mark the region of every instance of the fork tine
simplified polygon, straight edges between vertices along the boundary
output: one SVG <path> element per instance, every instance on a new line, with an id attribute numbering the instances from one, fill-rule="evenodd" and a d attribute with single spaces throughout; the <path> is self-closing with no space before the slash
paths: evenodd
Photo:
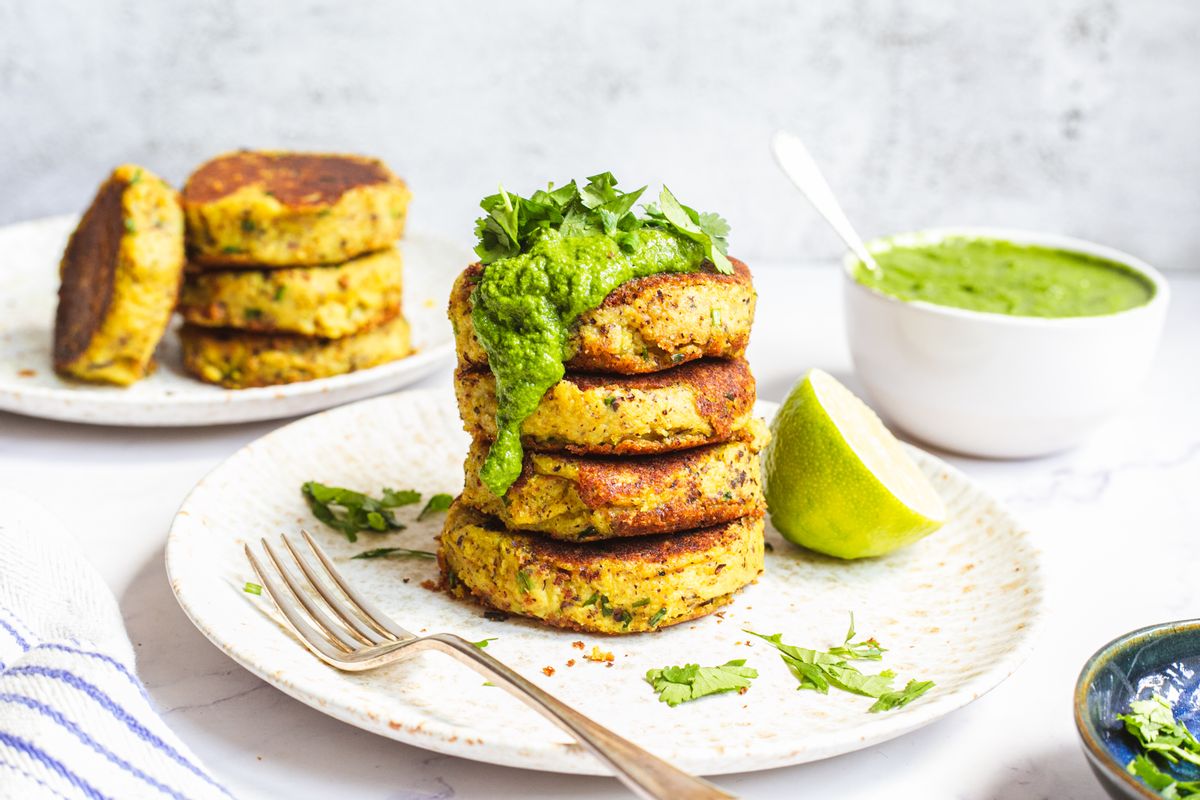
<path id="1" fill-rule="evenodd" d="M 303 614 L 295 603 L 288 601 L 284 590 L 260 564 L 247 544 L 244 549 L 252 568 L 264 587 L 269 597 L 304 644 L 317 655 L 331 662 L 340 662 L 344 657 L 344 653 L 332 646 L 332 642 L 328 640 L 305 620 Z"/>
<path id="2" fill-rule="evenodd" d="M 351 605 L 362 619 L 377 629 L 380 633 L 400 639 L 415 638 L 415 635 L 398 625 L 372 603 L 353 589 L 349 585 L 335 568 L 329 558 L 313 539 L 307 530 L 301 529 L 301 534 L 326 571 L 343 593 Z"/>
<path id="3" fill-rule="evenodd" d="M 330 639 L 338 643 L 348 652 L 352 652 L 361 647 L 361 643 L 345 632 L 345 628 L 331 617 L 317 604 L 310 598 L 288 569 L 284 567 L 282 562 L 269 542 L 264 538 L 260 541 L 264 550 L 293 596 L 304 608 L 317 627 Z"/>
<path id="4" fill-rule="evenodd" d="M 301 553 L 286 536 L 280 536 L 284 544 L 318 594 L 334 614 L 359 638 L 365 643 L 374 645 L 394 641 L 394 637 L 381 635 L 359 618 L 346 602 L 311 565 L 308 557 Z"/>

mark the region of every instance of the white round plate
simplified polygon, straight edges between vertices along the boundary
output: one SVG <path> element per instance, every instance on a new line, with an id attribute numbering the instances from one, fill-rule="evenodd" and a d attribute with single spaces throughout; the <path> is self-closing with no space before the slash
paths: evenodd
<path id="1" fill-rule="evenodd" d="M 58 266 L 65 244 L 78 219 L 74 215 L 42 219 L 0 228 L 0 385 L 0 410 L 38 417 L 102 425 L 155 426 L 198 426 L 298 416 L 399 388 L 425 377 L 452 357 L 453 341 L 444 306 L 454 277 L 474 258 L 463 248 L 433 236 L 409 235 L 399 243 L 404 257 L 404 312 L 411 325 L 416 353 L 408 358 L 341 376 L 279 386 L 231 390 L 203 383 L 182 372 L 177 337 L 172 329 L 164 338 L 157 353 L 158 368 L 151 376 L 128 388 L 85 384 L 59 378 L 52 369 L 51 346 L 58 285 Z"/>
<path id="2" fill-rule="evenodd" d="M 242 545 L 306 528 L 314 533 L 352 584 L 403 626 L 418 632 L 455 632 L 473 641 L 495 636 L 486 651 L 601 723 L 693 773 L 718 774 L 780 767 L 857 750 L 926 725 L 991 690 L 1017 668 L 1029 649 L 1044 598 L 1039 557 L 1029 535 L 996 500 L 947 464 L 914 448 L 911 452 L 945 498 L 952 520 L 931 537 L 886 558 L 845 563 L 802 551 L 768 528 L 766 572 L 721 613 L 651 634 L 608 637 L 552 629 L 521 618 L 488 621 L 481 607 L 423 587 L 438 577 L 433 560 L 350 560 L 351 555 L 383 545 L 431 550 L 442 519 L 415 522 L 416 507 L 397 510 L 408 529 L 385 535 L 362 534 L 354 545 L 312 518 L 299 491 L 307 479 L 377 493 L 381 487 L 455 493 L 462 485 L 462 464 L 468 442 L 449 392 L 408 392 L 346 406 L 292 423 L 249 444 L 206 477 L 187 497 L 170 530 L 165 559 L 172 587 L 186 614 L 211 641 L 250 671 L 314 708 L 363 729 L 442 753 L 522 768 L 602 775 L 603 768 L 554 726 L 462 665 L 433 652 L 373 672 L 338 672 L 314 658 L 278 623 L 270 599 L 242 590 L 253 578 Z M 742 631 L 781 632 L 790 644 L 822 648 L 841 643 L 853 610 L 860 637 L 875 636 L 888 650 L 881 665 L 867 662 L 867 670 L 893 668 L 901 686 L 911 677 L 936 681 L 936 688 L 903 709 L 871 715 L 867 697 L 796 690 L 797 684 L 772 647 Z M 689 663 L 715 665 L 744 657 L 760 676 L 746 694 L 708 697 L 672 708 L 660 703 L 643 677 L 650 668 Z M 594 644 L 615 656 L 611 667 L 583 659 Z"/>

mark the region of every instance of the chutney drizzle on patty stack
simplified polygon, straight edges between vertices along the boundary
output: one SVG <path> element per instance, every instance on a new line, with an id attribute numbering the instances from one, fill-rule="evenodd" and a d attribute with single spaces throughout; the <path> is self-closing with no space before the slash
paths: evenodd
<path id="1" fill-rule="evenodd" d="M 405 184 L 377 159 L 343 155 L 239 151 L 214 158 L 197 169 L 186 182 L 181 199 L 187 224 L 188 270 L 178 307 L 185 321 L 180 333 L 185 368 L 199 379 L 235 389 L 328 377 L 374 366 L 411 355 L 410 331 L 401 311 L 402 259 L 395 242 L 403 233 L 410 193 Z"/>
<path id="2" fill-rule="evenodd" d="M 454 594 L 555 625 L 586 631 L 622 633 L 657 629 L 716 611 L 762 572 L 764 511 L 758 457 L 768 433 L 752 412 L 756 387 L 744 359 L 756 298 L 747 266 L 725 255 L 725 221 L 681 206 L 666 188 L 640 218 L 632 210 L 642 191 L 622 192 L 607 172 L 579 188 L 574 182 L 523 198 L 501 192 L 482 201 L 487 215 L 477 225 L 481 263 L 467 268 L 454 285 L 449 310 L 460 358 L 455 382 L 461 417 L 473 441 L 465 466 L 465 489 L 451 508 L 438 543 L 444 583 Z"/>

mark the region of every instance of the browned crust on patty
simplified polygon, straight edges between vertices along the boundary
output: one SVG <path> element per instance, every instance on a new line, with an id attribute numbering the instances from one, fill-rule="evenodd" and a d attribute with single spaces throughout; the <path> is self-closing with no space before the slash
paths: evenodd
<path id="1" fill-rule="evenodd" d="M 738 408 L 747 409 L 753 404 L 753 391 L 754 381 L 745 359 L 718 360 L 714 359 L 705 359 L 680 365 L 668 370 L 634 375 L 617 375 L 582 372 L 571 372 L 564 378 L 582 389 L 640 390 L 644 391 L 682 385 L 710 400 L 714 394 L 727 402 L 735 399 L 732 394 L 745 403 Z"/>
<path id="2" fill-rule="evenodd" d="M 756 384 L 745 359 L 726 360 L 704 359 L 657 372 L 635 375 L 605 375 L 586 373 L 567 373 L 560 383 L 571 383 L 582 392 L 602 389 L 614 411 L 634 392 L 683 388 L 690 392 L 697 411 L 713 430 L 707 435 L 680 435 L 669 440 L 628 438 L 616 443 L 598 444 L 580 444 L 539 440 L 523 434 L 522 445 L 530 451 L 565 452 L 583 455 L 623 455 L 664 453 L 729 440 L 750 416 L 756 396 Z M 473 429 L 467 418 L 467 402 L 474 383 L 492 378 L 489 368 L 459 368 L 456 372 L 456 393 L 468 432 L 477 438 L 491 438 L 494 434 L 482 428 Z M 471 408 L 472 416 L 484 418 L 483 409 L 477 406 Z"/>
<path id="3" fill-rule="evenodd" d="M 126 230 L 122 201 L 129 182 L 114 176 L 101 185 L 91 205 L 70 237 L 60 267 L 61 278 L 54 332 L 54 366 L 59 370 L 66 368 L 83 354 L 106 317 L 112 298 L 121 239 Z"/>
<path id="4" fill-rule="evenodd" d="M 257 185 L 285 206 L 293 208 L 307 208 L 331 205 L 353 188 L 388 182 L 397 179 L 379 159 L 351 155 L 239 151 L 214 158 L 202 165 L 190 176 L 182 191 L 184 203 L 208 203 L 229 195 L 247 186 Z"/>
<path id="5" fill-rule="evenodd" d="M 538 562 L 568 568 L 586 578 L 590 569 L 603 564 L 655 564 L 692 553 L 712 551 L 738 541 L 739 533 L 735 526 L 740 526 L 740 518 L 715 525 L 683 532 L 581 543 L 562 541 L 533 534 L 510 532 L 510 536 Z M 745 516 L 755 520 L 764 514 L 760 511 Z M 495 518 L 489 517 L 497 527 L 503 527 Z"/>
<path id="6" fill-rule="evenodd" d="M 653 291 L 665 286 L 701 284 L 750 284 L 752 279 L 748 265 L 736 258 L 728 257 L 734 268 L 733 274 L 722 274 L 707 266 L 705 261 L 705 268 L 695 272 L 681 273 L 660 273 L 627 281 L 620 285 L 606 296 L 600 307 L 612 307 L 630 302 L 636 297 L 649 291 Z"/>
<path id="7" fill-rule="evenodd" d="M 704 447 L 679 453 L 631 457 L 587 459 L 575 457 L 578 470 L 576 482 L 580 499 L 591 509 L 617 504 L 630 493 L 652 489 L 664 493 L 683 484 L 685 489 L 678 502 L 660 504 L 648 509 L 631 510 L 612 520 L 613 534 L 620 537 L 676 531 L 729 521 L 747 515 L 765 511 L 762 499 L 734 500 L 717 504 L 707 503 L 702 489 L 694 478 L 695 463 L 704 457 Z M 739 488 L 752 478 L 744 470 L 730 476 L 732 488 Z"/>
<path id="8" fill-rule="evenodd" d="M 564 363 L 569 370 L 635 374 L 655 371 L 700 358 L 741 358 L 749 344 L 750 325 L 697 336 L 695 317 L 709 314 L 707 309 L 695 307 L 695 298 L 688 290 L 702 287 L 726 295 L 732 289 L 749 307 L 749 317 L 753 316 L 754 294 L 751 274 L 747 264 L 735 258 L 729 258 L 735 270 L 729 275 L 718 273 L 708 265 L 694 273 L 662 273 L 627 281 L 608 294 L 597 309 L 584 313 L 575 321 L 568 347 L 570 358 Z M 456 329 L 460 366 L 477 366 L 487 364 L 487 356 L 474 336 L 471 320 L 471 295 L 486 268 L 477 262 L 467 267 L 453 283 L 448 313 Z M 622 341 L 630 335 L 644 337 L 645 348 L 640 352 L 613 352 L 612 340 Z M 603 313 L 623 306 L 636 310 L 632 319 L 622 316 L 617 324 Z M 669 328 L 674 333 L 663 340 L 661 327 L 655 330 L 655 319 L 679 319 L 678 324 Z M 580 336 L 581 329 L 588 329 L 589 336 Z"/>
<path id="9" fill-rule="evenodd" d="M 604 510 L 609 532 L 603 535 L 595 532 L 576 535 L 563 535 L 536 528 L 545 535 L 559 539 L 581 541 L 666 533 L 714 525 L 765 511 L 758 478 L 759 464 L 753 426 L 746 426 L 730 441 L 667 454 L 618 457 L 600 456 L 550 455 L 544 457 L 554 459 L 554 470 L 541 472 L 534 465 L 535 454 L 526 454 L 521 475 L 501 502 L 508 502 L 538 476 L 557 476 L 559 463 L 567 471 L 580 501 L 591 511 Z M 719 463 L 729 482 L 722 484 L 723 496 L 706 490 L 704 483 L 706 467 L 723 451 L 727 460 Z M 655 497 L 655 502 L 646 508 L 628 505 L 630 497 Z M 478 476 L 467 475 L 468 488 Z M 490 443 L 476 442 L 485 452 Z M 753 491 L 743 489 L 749 482 Z"/>

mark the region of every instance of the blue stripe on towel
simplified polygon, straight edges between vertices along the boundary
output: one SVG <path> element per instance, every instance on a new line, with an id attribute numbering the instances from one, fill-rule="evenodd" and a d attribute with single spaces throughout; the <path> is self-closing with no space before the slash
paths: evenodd
<path id="1" fill-rule="evenodd" d="M 23 652 L 27 652 L 30 647 L 28 643 L 17 630 L 17 629 L 0 617 L 0 627 L 8 632 Z"/>
<path id="2" fill-rule="evenodd" d="M 68 781 L 85 795 L 93 800 L 111 800 L 70 770 L 62 763 L 30 742 L 0 730 L 0 746 L 5 746 L 22 753 L 41 763 L 54 772 Z"/>
<path id="3" fill-rule="evenodd" d="M 52 787 L 40 778 L 30 773 L 18 766 L 0 758 L 0 767 L 7 768 L 33 782 L 45 789 L 46 791 L 63 800 L 72 800 Z"/>
<path id="4" fill-rule="evenodd" d="M 0 612 L 3 612 L 8 615 L 10 619 L 24 629 L 25 635 L 33 636 L 35 631 L 28 625 L 14 612 L 8 607 L 4 605 L 0 605 Z"/>
<path id="5" fill-rule="evenodd" d="M 58 680 L 87 694 L 142 739 L 158 749 L 177 763 L 228 795 L 232 796 L 227 790 L 190 761 L 169 744 L 156 735 L 96 686 L 66 670 L 35 666 L 18 666 L 9 670 L 5 675 L 37 675 Z"/>
<path id="6" fill-rule="evenodd" d="M 52 720 L 71 733 L 82 742 L 114 764 L 120 767 L 162 792 L 180 800 L 186 800 L 186 796 L 174 789 L 162 783 L 105 748 L 82 729 L 55 709 L 25 695 L 8 693 L 0 693 L 0 702 L 15 703 L 35 711 Z"/>
<path id="7" fill-rule="evenodd" d="M 124 664 L 108 655 L 100 652 L 82 649 L 56 643 L 44 643 L 33 646 L 30 650 L 52 650 L 95 658 L 109 664 L 125 676 L 149 702 L 150 698 L 143 686 L 136 676 L 127 669 Z"/>

